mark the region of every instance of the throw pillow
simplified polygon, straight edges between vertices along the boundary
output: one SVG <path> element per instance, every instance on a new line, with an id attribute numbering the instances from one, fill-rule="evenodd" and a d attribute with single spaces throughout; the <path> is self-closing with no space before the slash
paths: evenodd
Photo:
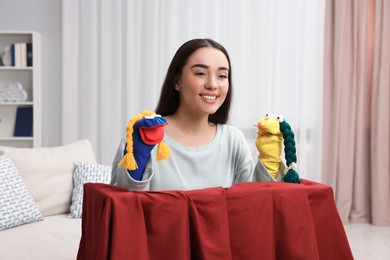
<path id="1" fill-rule="evenodd" d="M 0 230 L 6 229 L 24 224 L 35 222 L 44 219 L 41 213 L 38 209 L 18 171 L 8 155 L 4 154 L 0 154 Z"/>
<path id="2" fill-rule="evenodd" d="M 84 162 L 75 162 L 74 174 L 73 178 L 74 182 L 74 185 L 72 197 L 72 204 L 70 208 L 70 212 L 68 216 L 72 218 L 80 218 L 82 215 L 83 188 L 84 183 L 104 183 L 109 184 L 111 180 L 111 173 L 112 167 L 110 166 L 100 164 Z"/>
<path id="3" fill-rule="evenodd" d="M 66 145 L 53 147 L 23 148 L 0 146 L 0 151 L 4 151 L 10 157 L 23 179 L 30 193 L 43 216 L 46 216 L 69 213 L 69 208 L 71 204 L 72 191 L 73 187 L 73 174 L 75 161 L 84 161 L 96 163 L 94 152 L 90 141 L 84 139 Z"/>

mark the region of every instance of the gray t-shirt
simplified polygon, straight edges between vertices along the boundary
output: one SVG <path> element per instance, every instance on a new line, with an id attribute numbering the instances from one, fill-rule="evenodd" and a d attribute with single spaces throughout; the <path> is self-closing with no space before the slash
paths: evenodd
<path id="1" fill-rule="evenodd" d="M 216 135 L 211 143 L 204 146 L 196 147 L 190 147 L 179 144 L 165 134 L 164 140 L 168 145 L 171 151 L 171 156 L 164 160 L 156 161 L 156 150 L 157 146 L 152 150 L 151 155 L 141 181 L 137 181 L 131 178 L 126 169 L 117 166 L 118 162 L 122 159 L 126 140 L 122 140 L 113 163 L 113 179 L 111 183 L 130 190 L 171 190 L 173 189 L 186 190 L 220 186 L 227 187 L 239 182 L 249 182 L 253 181 L 254 163 L 248 145 L 242 132 L 233 126 L 218 123 Z"/>

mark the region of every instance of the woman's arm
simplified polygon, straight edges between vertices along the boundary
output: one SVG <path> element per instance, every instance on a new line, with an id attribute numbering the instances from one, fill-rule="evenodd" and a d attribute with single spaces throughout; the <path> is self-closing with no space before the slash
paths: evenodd
<path id="1" fill-rule="evenodd" d="M 284 176 L 284 172 L 285 168 L 284 164 L 281 162 L 280 163 L 279 170 L 276 176 L 277 176 L 276 180 L 267 170 L 260 160 L 258 159 L 255 167 L 253 177 L 253 181 L 258 182 L 266 182 L 277 181 L 281 181 Z"/>
<path id="2" fill-rule="evenodd" d="M 113 163 L 112 168 L 112 175 L 111 184 L 130 190 L 149 190 L 149 184 L 153 176 L 153 170 L 151 166 L 150 159 L 146 165 L 143 175 L 141 180 L 137 180 L 131 177 L 131 176 L 125 168 L 121 166 L 117 166 L 122 159 L 124 155 L 124 151 L 126 143 L 127 142 L 123 139 L 120 143 L 117 150 Z"/>
<path id="3" fill-rule="evenodd" d="M 253 160 L 252 155 L 245 137 L 242 132 L 237 129 L 238 134 L 237 135 L 236 140 L 237 138 L 237 150 L 235 151 L 236 155 L 232 157 L 237 159 L 235 164 L 236 164 L 233 183 L 234 184 L 241 182 L 252 182 L 253 180 L 254 163 Z"/>

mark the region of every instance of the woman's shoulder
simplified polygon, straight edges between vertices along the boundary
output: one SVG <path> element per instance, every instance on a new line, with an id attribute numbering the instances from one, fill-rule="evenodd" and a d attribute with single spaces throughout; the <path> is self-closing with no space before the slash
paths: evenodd
<path id="1" fill-rule="evenodd" d="M 225 124 L 220 124 L 222 125 L 217 125 L 220 127 L 221 131 L 221 141 L 224 145 L 228 146 L 228 150 L 233 151 L 235 151 L 243 156 L 247 156 L 249 153 L 249 157 L 250 155 L 249 148 L 247 139 L 242 131 L 242 130 L 237 127 L 231 125 Z"/>
<path id="2" fill-rule="evenodd" d="M 240 129 L 238 127 L 228 124 L 218 124 L 218 127 L 220 127 L 225 130 L 228 131 L 237 132 L 242 133 Z"/>
<path id="3" fill-rule="evenodd" d="M 238 128 L 234 126 L 227 124 L 218 124 L 218 127 L 221 129 L 222 135 L 226 137 L 227 136 L 234 138 L 244 138 L 244 135 L 242 131 Z"/>

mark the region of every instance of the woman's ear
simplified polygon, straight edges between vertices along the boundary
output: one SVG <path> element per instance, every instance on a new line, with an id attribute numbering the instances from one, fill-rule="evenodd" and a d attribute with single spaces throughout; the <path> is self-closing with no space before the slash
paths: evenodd
<path id="1" fill-rule="evenodd" d="M 174 82 L 175 82 L 175 90 L 180 91 L 181 91 L 180 83 L 179 82 L 179 78 L 176 78 Z"/>

